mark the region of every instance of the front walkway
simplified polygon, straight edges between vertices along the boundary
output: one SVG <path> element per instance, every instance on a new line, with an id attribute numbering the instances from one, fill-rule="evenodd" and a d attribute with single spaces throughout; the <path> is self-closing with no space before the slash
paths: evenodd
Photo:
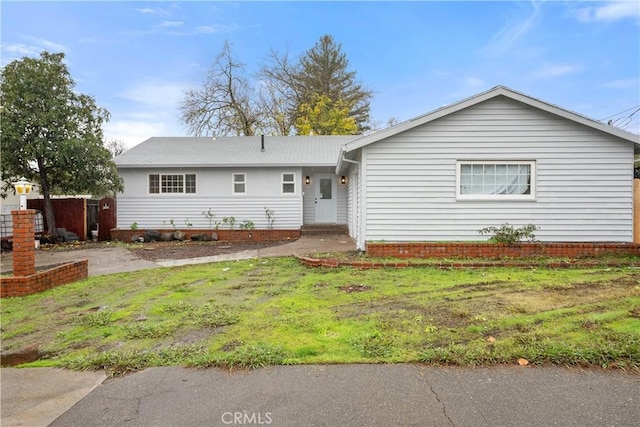
<path id="1" fill-rule="evenodd" d="M 152 261 L 141 259 L 125 248 L 105 245 L 99 248 L 87 249 L 74 249 L 66 251 L 48 251 L 40 250 L 36 251 L 36 267 L 52 265 L 85 259 L 89 259 L 89 275 L 92 276 L 141 270 L 153 268 L 208 263 L 230 260 L 281 256 L 308 255 L 319 253 L 352 251 L 356 249 L 355 241 L 346 235 L 305 235 L 290 243 L 254 250 L 249 250 L 236 253 L 205 257 L 172 260 Z M 2 253 L 0 267 L 3 272 L 12 270 L 12 253 Z"/>

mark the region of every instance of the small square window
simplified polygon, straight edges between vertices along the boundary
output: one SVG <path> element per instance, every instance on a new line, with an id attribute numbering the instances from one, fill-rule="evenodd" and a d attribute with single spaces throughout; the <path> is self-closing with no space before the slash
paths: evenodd
<path id="1" fill-rule="evenodd" d="M 246 175 L 242 173 L 243 174 L 233 174 L 233 194 L 246 194 Z"/>
<path id="2" fill-rule="evenodd" d="M 282 176 L 282 193 L 285 194 L 295 194 L 295 174 L 293 173 L 283 173 Z"/>

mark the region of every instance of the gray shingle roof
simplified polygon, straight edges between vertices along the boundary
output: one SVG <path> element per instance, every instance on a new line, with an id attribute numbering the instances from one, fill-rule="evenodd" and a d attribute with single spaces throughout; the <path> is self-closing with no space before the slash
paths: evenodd
<path id="1" fill-rule="evenodd" d="M 157 137 L 151 138 L 134 147 L 115 158 L 116 165 L 121 168 L 138 167 L 195 167 L 256 166 L 336 166 L 342 145 L 359 137 L 355 136 L 265 136 L 265 150 L 261 152 L 261 136 L 246 137 Z"/>

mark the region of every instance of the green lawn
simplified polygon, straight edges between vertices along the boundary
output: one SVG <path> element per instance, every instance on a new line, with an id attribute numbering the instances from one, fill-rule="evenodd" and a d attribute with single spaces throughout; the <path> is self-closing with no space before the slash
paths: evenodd
<path id="1" fill-rule="evenodd" d="M 640 369 L 640 270 L 636 267 L 575 269 L 503 268 L 444 270 L 429 267 L 400 270 L 307 269 L 291 258 L 274 258 L 151 270 L 95 277 L 33 296 L 2 300 L 2 355 L 37 349 L 49 356 L 30 366 L 58 366 L 76 369 L 107 369 L 115 374 L 157 365 L 216 366 L 243 368 L 272 364 L 392 362 L 422 362 L 436 364 L 479 365 L 515 363 L 522 358 L 533 364 L 551 363 Z"/>

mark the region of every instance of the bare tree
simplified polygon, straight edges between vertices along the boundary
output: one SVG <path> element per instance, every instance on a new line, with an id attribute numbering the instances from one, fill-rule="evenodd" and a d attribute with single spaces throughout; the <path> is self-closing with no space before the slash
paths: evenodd
<path id="1" fill-rule="evenodd" d="M 322 100 L 324 114 L 328 112 L 335 106 L 341 107 L 331 112 L 330 117 L 344 115 L 342 110 L 346 107 L 346 118 L 328 122 L 336 125 L 321 126 L 321 133 L 365 133 L 369 128 L 369 101 L 372 93 L 356 81 L 356 72 L 348 70 L 348 61 L 339 44 L 329 35 L 325 35 L 298 60 L 292 60 L 287 52 L 281 54 L 273 49 L 256 77 L 255 86 L 245 72 L 244 64 L 234 60 L 229 43 L 225 43 L 202 87 L 187 91 L 180 107 L 182 122 L 186 124 L 188 132 L 197 136 L 210 135 L 252 135 L 259 133 L 274 135 L 286 135 L 299 130 L 295 123 L 316 123 L 318 118 L 318 100 Z M 356 126 L 343 126 L 352 118 Z M 316 117 L 302 117 L 316 111 Z"/>
<path id="2" fill-rule="evenodd" d="M 122 140 L 110 139 L 105 145 L 105 146 L 109 151 L 111 154 L 112 158 L 114 158 L 126 151 L 126 147 L 123 141 Z"/>
<path id="3" fill-rule="evenodd" d="M 283 54 L 272 51 L 266 64 L 261 68 L 260 75 L 277 89 L 281 104 L 289 116 L 290 124 L 295 124 L 299 119 L 306 120 L 310 117 L 303 117 L 303 111 L 310 111 L 309 107 L 319 98 L 328 98 L 331 104 L 345 104 L 348 108 L 348 116 L 355 120 L 357 133 L 366 132 L 369 128 L 369 101 L 373 93 L 356 81 L 356 72 L 348 70 L 349 62 L 340 44 L 335 42 L 332 36 L 324 34 L 311 49 L 307 50 L 299 60 L 294 62 L 289 58 L 288 51 Z M 340 133 L 347 129 L 339 126 L 331 131 Z"/>
<path id="4" fill-rule="evenodd" d="M 260 104 L 259 108 L 264 114 L 264 119 L 260 127 L 261 133 L 269 135 L 289 135 L 293 126 L 292 119 L 289 109 L 287 99 L 283 97 L 277 86 L 270 81 L 263 80 L 260 92 Z"/>
<path id="5" fill-rule="evenodd" d="M 298 77 L 300 70 L 299 63 L 291 61 L 287 50 L 282 54 L 275 50 L 271 50 L 270 55 L 267 57 L 258 74 L 264 83 L 264 87 L 267 89 L 269 102 L 266 105 L 284 118 L 278 121 L 277 129 L 283 135 L 287 135 L 292 132 L 297 115 L 297 110 L 303 101 L 301 88 L 299 84 Z"/>
<path id="6" fill-rule="evenodd" d="M 261 109 L 258 95 L 251 85 L 249 80 L 244 74 L 244 65 L 233 58 L 230 45 L 226 40 L 222 50 L 217 57 L 202 87 L 187 91 L 184 100 L 180 103 L 181 121 L 187 126 L 189 133 L 197 136 L 222 135 L 254 135 L 264 117 L 264 113 Z"/>

